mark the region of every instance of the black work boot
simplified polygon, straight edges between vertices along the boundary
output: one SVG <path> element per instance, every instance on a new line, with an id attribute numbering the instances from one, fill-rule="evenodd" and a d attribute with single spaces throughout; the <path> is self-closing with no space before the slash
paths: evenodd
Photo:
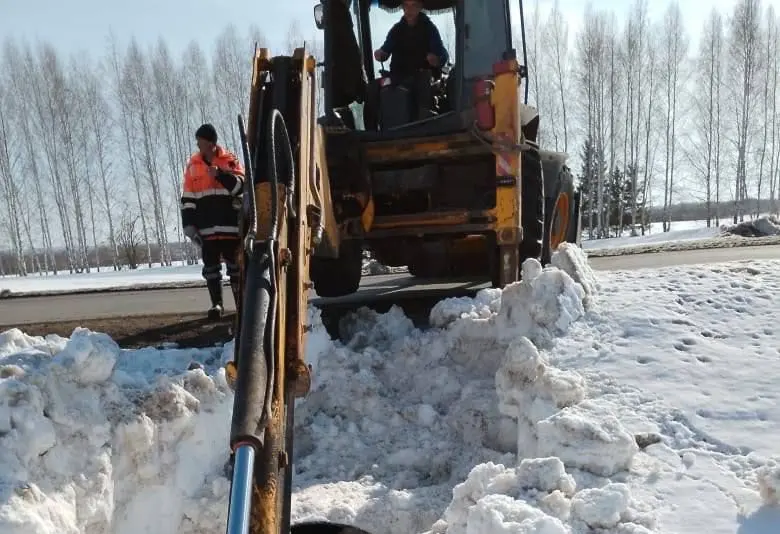
<path id="1" fill-rule="evenodd" d="M 223 313 L 222 283 L 221 279 L 209 279 L 207 282 L 207 286 L 211 300 L 212 306 L 208 311 L 208 320 L 217 320 L 221 318 Z"/>

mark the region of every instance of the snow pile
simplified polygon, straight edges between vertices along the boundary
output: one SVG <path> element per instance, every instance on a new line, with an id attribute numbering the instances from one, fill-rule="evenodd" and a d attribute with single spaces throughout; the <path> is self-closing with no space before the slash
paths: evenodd
<path id="1" fill-rule="evenodd" d="M 629 468 L 631 460 L 638 449 L 633 436 L 626 431 L 614 416 L 604 414 L 603 408 L 590 401 L 583 402 L 585 395 L 585 380 L 576 372 L 564 371 L 551 367 L 528 338 L 522 338 L 508 347 L 504 361 L 496 374 L 496 380 L 500 411 L 516 419 L 518 424 L 518 440 L 517 451 L 520 456 L 558 456 L 566 463 L 592 473 L 607 477 Z"/>
<path id="2" fill-rule="evenodd" d="M 0 455 L 0 531 L 5 533 L 158 532 L 197 532 L 188 520 L 193 514 L 206 474 L 217 470 L 224 462 L 231 404 L 223 373 L 218 370 L 223 349 L 200 351 L 121 350 L 108 336 L 77 328 L 69 339 L 30 337 L 13 328 L 0 336 Z M 226 496 L 226 480 L 215 480 L 213 490 Z M 194 360 L 210 372 L 208 376 L 201 368 L 188 369 Z"/>
<path id="3" fill-rule="evenodd" d="M 432 533 L 455 534 L 515 532 L 545 534 L 569 534 L 573 531 L 587 532 L 591 529 L 620 529 L 615 531 L 637 534 L 651 532 L 648 528 L 632 520 L 648 521 L 632 511 L 630 490 L 624 483 L 608 483 L 602 487 L 577 491 L 575 479 L 566 472 L 564 465 L 557 457 L 535 459 L 523 459 L 518 467 L 509 468 L 491 462 L 474 467 L 465 482 L 454 487 L 452 501 L 445 511 L 443 519 L 433 526 Z"/>
<path id="4" fill-rule="evenodd" d="M 595 402 L 585 400 L 586 385 L 581 376 L 551 366 L 539 346 L 550 346 L 585 314 L 584 300 L 592 301 L 597 285 L 578 248 L 563 249 L 555 260 L 570 272 L 529 260 L 523 266 L 523 280 L 502 290 L 484 290 L 474 299 L 449 299 L 441 302 L 431 311 L 431 321 L 438 329 L 421 332 L 396 308 L 383 315 L 363 309 L 341 325 L 342 336 L 350 341 L 320 359 L 319 373 L 324 387 L 312 393 L 299 410 L 294 507 L 295 518 L 304 521 L 328 520 L 352 524 L 376 534 L 403 532 L 461 533 L 524 532 L 584 532 L 588 524 L 616 532 L 648 532 L 653 520 L 639 513 L 623 485 L 612 485 L 608 478 L 626 469 L 637 450 L 635 441 L 609 412 L 605 418 Z"/>
<path id="5" fill-rule="evenodd" d="M 433 307 L 430 316 L 430 324 L 437 327 L 446 327 L 459 333 L 454 337 L 473 343 L 478 340 L 496 346 L 505 346 L 513 340 L 526 337 L 534 344 L 543 348 L 551 347 L 553 338 L 566 334 L 573 323 L 581 318 L 591 306 L 599 286 L 583 252 L 574 245 L 561 247 L 554 253 L 550 265 L 543 269 L 540 263 L 533 259 L 526 260 L 522 266 L 521 281 L 507 286 L 503 290 L 487 289 L 480 291 L 474 299 L 463 298 L 445 299 Z"/>
<path id="6" fill-rule="evenodd" d="M 721 229 L 726 234 L 737 235 L 743 237 L 761 237 L 776 236 L 780 235 L 780 221 L 775 215 L 767 215 L 748 221 L 744 221 L 731 226 L 722 225 Z"/>
<path id="7" fill-rule="evenodd" d="M 553 265 L 544 269 L 532 259 L 523 264 L 523 280 L 499 292 L 486 292 L 470 303 L 460 300 L 440 304 L 434 312 L 438 328 L 420 332 L 397 307 L 382 315 L 364 309 L 341 324 L 347 343 L 330 342 L 315 312 L 308 317 L 313 328 L 306 353 L 316 372 L 313 392 L 297 405 L 293 521 L 328 520 L 361 527 L 375 534 L 406 532 L 456 533 L 578 533 L 593 528 L 605 533 L 646 533 L 654 524 L 621 481 L 638 447 L 607 406 L 586 397 L 586 382 L 580 375 L 551 366 L 545 347 L 550 347 L 584 315 L 597 284 L 577 247 L 560 250 Z M 0 532 L 14 534 L 154 532 L 164 534 L 224 531 L 229 483 L 224 474 L 232 399 L 221 365 L 232 357 L 232 346 L 203 350 L 122 350 L 107 336 L 78 328 L 69 339 L 30 337 L 15 329 L 0 336 Z"/>

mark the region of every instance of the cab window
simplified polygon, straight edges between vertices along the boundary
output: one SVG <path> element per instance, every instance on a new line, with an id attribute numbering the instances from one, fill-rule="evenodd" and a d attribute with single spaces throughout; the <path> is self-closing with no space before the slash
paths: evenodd
<path id="1" fill-rule="evenodd" d="M 470 79 L 490 74 L 493 64 L 501 60 L 505 51 L 511 48 L 511 40 L 508 34 L 508 25 L 506 3 L 494 0 L 470 0 L 463 2 L 464 18 L 464 56 L 461 61 L 465 78 Z"/>
<path id="2" fill-rule="evenodd" d="M 378 7 L 372 7 L 369 18 L 370 22 L 372 41 L 372 52 L 382 46 L 391 27 L 400 20 L 403 15 L 401 10 L 390 12 Z M 425 12 L 437 28 L 450 58 L 450 63 L 456 64 L 456 46 L 455 13 L 454 9 L 433 12 Z M 377 77 L 382 65 L 374 60 L 374 73 Z M 384 65 L 385 69 L 389 70 L 389 59 Z"/>

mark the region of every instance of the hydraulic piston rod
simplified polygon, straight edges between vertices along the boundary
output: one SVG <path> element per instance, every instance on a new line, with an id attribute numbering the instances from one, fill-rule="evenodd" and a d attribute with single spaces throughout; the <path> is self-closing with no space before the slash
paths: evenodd
<path id="1" fill-rule="evenodd" d="M 238 447 L 235 453 L 230 499 L 229 513 L 227 525 L 227 534 L 248 534 L 250 527 L 250 520 L 252 489 L 255 457 L 255 449 L 249 443 Z"/>

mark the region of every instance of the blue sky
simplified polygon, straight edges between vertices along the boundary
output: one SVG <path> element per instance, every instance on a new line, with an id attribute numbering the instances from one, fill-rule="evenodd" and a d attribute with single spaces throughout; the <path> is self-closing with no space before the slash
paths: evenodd
<path id="1" fill-rule="evenodd" d="M 123 43 L 135 36 L 141 45 L 152 44 L 162 35 L 177 55 L 193 39 L 198 40 L 208 54 L 217 35 L 227 24 L 232 23 L 245 35 L 253 24 L 260 28 L 273 44 L 277 46 L 284 42 L 290 23 L 297 19 L 305 36 L 314 35 L 312 10 L 315 0 L 135 0 L 128 2 L 112 0 L 0 0 L 0 36 L 16 36 L 34 41 L 39 38 L 49 42 L 66 54 L 91 51 L 96 55 L 102 55 L 109 29 L 113 29 Z M 683 17 L 690 33 L 696 38 L 710 6 L 716 6 L 724 13 L 731 12 L 736 0 L 715 0 L 709 3 L 697 0 L 680 0 Z M 572 37 L 580 23 L 585 6 L 583 0 L 559 0 L 559 4 L 572 26 L 570 33 Z M 591 0 L 592 7 L 599 9 L 612 9 L 621 20 L 633 0 Z M 667 1 L 648 0 L 649 10 L 654 19 L 660 16 L 667 5 Z M 552 0 L 538 0 L 539 4 L 545 12 L 552 4 Z M 780 0 L 763 0 L 763 5 L 773 4 L 779 9 Z M 526 10 L 530 11 L 536 0 L 525 1 Z"/>

